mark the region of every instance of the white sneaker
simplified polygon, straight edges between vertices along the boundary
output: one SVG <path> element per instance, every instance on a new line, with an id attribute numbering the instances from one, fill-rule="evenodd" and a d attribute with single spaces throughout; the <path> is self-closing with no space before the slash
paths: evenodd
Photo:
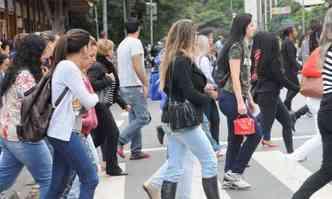
<path id="1" fill-rule="evenodd" d="M 234 173 L 231 171 L 227 171 L 229 172 L 225 173 L 223 183 L 223 188 L 226 189 L 244 190 L 250 189 L 251 187 L 251 185 L 242 178 L 244 177 L 240 174 Z"/>
<path id="2" fill-rule="evenodd" d="M 306 161 L 308 159 L 307 156 L 301 157 L 297 155 L 294 153 L 290 154 L 285 154 L 286 159 L 297 162 L 301 163 L 302 162 Z"/>

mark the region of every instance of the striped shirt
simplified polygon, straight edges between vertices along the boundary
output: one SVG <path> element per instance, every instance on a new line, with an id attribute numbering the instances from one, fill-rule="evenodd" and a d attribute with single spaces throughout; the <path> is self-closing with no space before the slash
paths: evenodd
<path id="1" fill-rule="evenodd" d="M 322 74 L 323 81 L 324 95 L 332 93 L 332 47 L 330 47 L 327 52 L 323 67 Z"/>

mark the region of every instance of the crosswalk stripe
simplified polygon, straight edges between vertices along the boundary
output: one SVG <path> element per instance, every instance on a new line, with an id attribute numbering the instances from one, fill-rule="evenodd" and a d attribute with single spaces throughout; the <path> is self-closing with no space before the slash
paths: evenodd
<path id="1" fill-rule="evenodd" d="M 105 199 L 109 198 L 116 199 L 125 199 L 125 190 L 126 180 L 126 176 L 112 177 L 108 176 L 104 174 L 100 174 L 99 179 L 99 183 L 97 187 L 94 199 Z M 120 163 L 120 166 L 125 172 L 126 168 L 125 163 Z"/>
<path id="2" fill-rule="evenodd" d="M 277 179 L 286 186 L 293 192 L 296 192 L 307 178 L 312 174 L 311 172 L 300 164 L 291 160 L 289 160 L 279 151 L 270 151 L 268 152 L 256 152 L 253 156 L 254 160 L 258 162 L 262 166 Z M 310 199 L 330 199 L 332 194 L 332 185 L 326 185 L 326 186 L 313 195 Z"/>
<path id="3" fill-rule="evenodd" d="M 202 181 L 201 168 L 200 164 L 196 158 L 195 163 L 193 169 L 192 189 L 192 192 L 191 199 L 204 199 L 206 198 L 205 195 L 202 185 Z M 221 186 L 219 181 L 218 185 L 219 187 L 218 191 L 219 189 L 220 198 L 225 199 L 231 199 L 231 198 L 227 192 L 223 189 L 221 189 Z"/>

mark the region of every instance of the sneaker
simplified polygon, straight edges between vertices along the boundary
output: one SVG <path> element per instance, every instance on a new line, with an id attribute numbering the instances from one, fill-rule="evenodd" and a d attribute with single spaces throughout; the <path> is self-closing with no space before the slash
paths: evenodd
<path id="1" fill-rule="evenodd" d="M 143 185 L 143 189 L 147 194 L 149 197 L 149 199 L 161 199 L 161 190 L 153 185 L 149 182 L 145 182 Z"/>
<path id="2" fill-rule="evenodd" d="M 150 155 L 146 153 L 140 152 L 141 153 L 133 154 L 131 155 L 130 160 L 135 160 L 146 159 L 150 158 Z"/>
<path id="3" fill-rule="evenodd" d="M 119 145 L 117 151 L 117 153 L 120 157 L 124 159 L 125 158 L 124 147 Z"/>
<path id="4" fill-rule="evenodd" d="M 292 154 L 285 154 L 285 158 L 289 160 L 301 163 L 304 162 L 308 159 L 307 156 L 302 157 L 298 157 L 300 156 L 293 154 L 295 153 L 290 153 Z"/>
<path id="5" fill-rule="evenodd" d="M 240 174 L 234 173 L 231 171 L 227 171 L 229 172 L 225 173 L 223 183 L 223 188 L 226 189 L 242 190 L 246 190 L 251 188 L 251 185 L 242 178 L 244 177 Z"/>

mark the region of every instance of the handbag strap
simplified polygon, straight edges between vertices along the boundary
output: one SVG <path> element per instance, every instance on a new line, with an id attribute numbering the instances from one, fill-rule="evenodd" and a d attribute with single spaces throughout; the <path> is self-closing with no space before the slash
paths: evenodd
<path id="1" fill-rule="evenodd" d="M 60 103 L 69 90 L 69 89 L 70 88 L 66 87 L 61 94 L 57 99 L 55 103 L 55 107 L 57 107 Z"/>

